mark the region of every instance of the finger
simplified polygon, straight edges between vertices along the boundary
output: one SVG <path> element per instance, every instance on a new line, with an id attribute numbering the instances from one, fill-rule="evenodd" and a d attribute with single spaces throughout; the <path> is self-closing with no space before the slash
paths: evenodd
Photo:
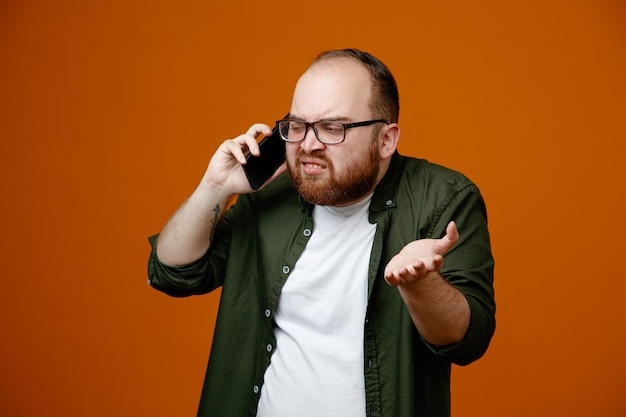
<path id="1" fill-rule="evenodd" d="M 406 270 L 407 274 L 402 275 L 403 282 L 408 283 L 416 281 L 416 280 L 425 276 L 430 272 L 435 265 L 428 265 L 422 261 L 417 261 L 412 264 L 407 266 Z"/>
<path id="2" fill-rule="evenodd" d="M 388 274 L 390 275 L 385 275 L 384 278 L 388 285 L 392 286 L 396 286 L 400 283 L 399 279 L 392 274 Z"/>
<path id="3" fill-rule="evenodd" d="M 402 274 L 402 279 L 409 278 L 409 274 L 414 280 L 425 276 L 431 272 L 437 271 L 442 268 L 443 262 L 443 257 L 440 255 L 436 255 L 430 259 L 415 261 L 413 264 L 406 266 L 405 270 L 408 274 Z"/>
<path id="4" fill-rule="evenodd" d="M 423 262 L 415 262 L 415 263 L 407 265 L 394 272 L 394 275 L 398 280 L 399 285 L 411 283 L 424 276 L 429 272 L 426 266 Z"/>
<path id="5" fill-rule="evenodd" d="M 402 281 L 399 274 L 399 270 L 397 269 L 392 270 L 388 268 L 387 268 L 384 273 L 384 278 L 387 283 L 392 286 L 396 286 L 402 283 Z"/>
<path id="6" fill-rule="evenodd" d="M 459 235 L 457 227 L 455 221 L 450 221 L 446 229 L 446 237 L 455 244 L 458 241 Z"/>
<path id="7" fill-rule="evenodd" d="M 435 255 L 429 262 L 419 261 L 407 265 L 391 271 L 385 271 L 385 275 L 384 277 L 388 284 L 394 286 L 412 283 L 424 277 L 430 273 L 440 270 L 443 265 L 444 258 L 440 255 Z"/>
<path id="8" fill-rule="evenodd" d="M 459 234 L 455 222 L 451 221 L 447 226 L 446 231 L 446 235 L 440 239 L 436 240 L 436 252 L 441 255 L 446 254 L 456 243 L 459 239 Z"/>
<path id="9" fill-rule="evenodd" d="M 255 156 L 259 156 L 260 150 L 258 145 L 257 138 L 262 134 L 265 136 L 271 136 L 273 130 L 267 125 L 258 123 L 251 126 L 243 137 L 247 146 L 248 150 L 251 154 Z"/>
<path id="10" fill-rule="evenodd" d="M 394 277 L 397 281 L 399 285 L 407 284 L 416 280 L 416 272 L 415 268 L 411 265 L 407 265 L 406 267 L 401 268 L 394 272 Z"/>
<path id="11" fill-rule="evenodd" d="M 268 136 L 272 134 L 272 130 L 268 125 L 260 123 L 255 123 L 257 124 L 253 124 L 247 131 L 246 134 L 250 135 L 256 138 L 257 137 L 261 134 Z"/>
<path id="12" fill-rule="evenodd" d="M 247 146 L 246 143 L 245 138 L 243 138 L 244 135 L 237 137 L 237 138 L 225 141 L 223 145 L 225 152 L 230 154 L 241 164 L 246 164 L 246 159 L 243 146 Z"/>
<path id="13" fill-rule="evenodd" d="M 428 273 L 429 272 L 439 271 L 443 265 L 444 261 L 444 260 L 443 256 L 439 255 L 435 255 L 433 258 L 432 263 L 432 267 L 428 269 Z"/>

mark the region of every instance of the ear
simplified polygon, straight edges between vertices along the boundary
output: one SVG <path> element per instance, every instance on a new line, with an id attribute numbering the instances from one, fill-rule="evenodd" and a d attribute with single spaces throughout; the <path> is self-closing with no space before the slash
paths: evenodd
<path id="1" fill-rule="evenodd" d="M 379 134 L 380 141 L 380 151 L 381 159 L 387 159 L 391 157 L 396 150 L 400 135 L 400 126 L 396 123 L 392 123 L 384 126 L 381 130 Z"/>

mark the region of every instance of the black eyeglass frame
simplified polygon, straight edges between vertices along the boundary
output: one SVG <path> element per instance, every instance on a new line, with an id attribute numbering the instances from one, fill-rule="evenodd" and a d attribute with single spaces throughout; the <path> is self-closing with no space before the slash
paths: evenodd
<path id="1" fill-rule="evenodd" d="M 280 138 L 286 142 L 291 143 L 297 143 L 303 141 L 306 137 L 310 128 L 312 128 L 317 139 L 320 142 L 327 145 L 332 145 L 339 144 L 345 141 L 346 133 L 347 129 L 371 125 L 377 123 L 391 124 L 389 121 L 382 119 L 376 119 L 365 121 L 350 123 L 342 123 L 330 120 L 323 120 L 311 123 L 299 120 L 289 119 L 283 119 L 276 121 L 276 126 L 278 129 Z M 319 123 L 332 123 L 344 126 L 343 127 L 343 137 L 341 141 L 328 143 L 320 139 L 315 125 Z M 279 127 L 279 125 L 284 122 L 295 122 L 304 124 L 305 130 L 303 137 L 299 140 L 289 140 L 283 136 L 282 131 Z"/>

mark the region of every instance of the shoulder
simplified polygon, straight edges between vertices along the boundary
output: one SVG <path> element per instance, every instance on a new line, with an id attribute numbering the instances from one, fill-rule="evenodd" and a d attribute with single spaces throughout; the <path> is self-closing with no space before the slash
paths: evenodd
<path id="1" fill-rule="evenodd" d="M 424 159 L 404 156 L 396 154 L 384 180 L 385 184 L 380 188 L 393 192 L 397 198 L 426 199 L 431 203 L 448 199 L 452 196 L 461 192 L 479 193 L 475 184 L 466 176 L 460 172 Z"/>
<path id="2" fill-rule="evenodd" d="M 475 185 L 469 178 L 462 173 L 453 169 L 422 159 L 412 157 L 398 156 L 404 160 L 404 168 L 401 176 L 403 180 L 410 183 L 423 184 L 447 188 L 451 190 L 458 190 Z"/>
<path id="3" fill-rule="evenodd" d="M 422 159 L 404 156 L 396 153 L 393 157 L 389 168 L 374 194 L 372 205 L 374 211 L 383 210 L 394 202 L 404 205 L 408 204 L 413 207 L 418 207 L 422 210 L 426 208 L 433 209 L 439 208 L 451 201 L 455 196 L 464 192 L 479 193 L 473 182 L 460 172 Z"/>
<path id="4" fill-rule="evenodd" d="M 459 227 L 465 227 L 468 222 L 477 224 L 482 222 L 481 218 L 486 220 L 486 209 L 483 198 L 477 186 L 466 176 L 460 172 L 426 160 L 408 157 L 400 157 L 402 167 L 397 174 L 395 186 L 397 209 L 397 217 L 405 220 L 415 218 L 420 237 L 442 236 L 449 221 L 454 220 Z"/>

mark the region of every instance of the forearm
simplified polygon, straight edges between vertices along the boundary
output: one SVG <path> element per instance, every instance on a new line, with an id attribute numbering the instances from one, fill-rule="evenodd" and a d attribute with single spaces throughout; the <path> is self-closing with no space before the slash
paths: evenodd
<path id="1" fill-rule="evenodd" d="M 209 248 L 213 231 L 222 215 L 232 195 L 223 189 L 212 187 L 203 182 L 198 187 L 185 203 L 177 211 L 168 222 L 161 232 L 156 245 L 156 252 L 159 259 L 162 263 L 173 266 L 188 264 L 202 257 Z"/>
<path id="2" fill-rule="evenodd" d="M 425 340 L 436 346 L 443 346 L 459 342 L 463 339 L 469 326 L 471 314 L 469 304 L 463 294 L 440 275 L 438 271 L 429 273 L 413 282 L 398 286 L 401 295 L 409 311 L 416 328 Z"/>
<path id="3" fill-rule="evenodd" d="M 229 201 L 233 196 L 253 192 L 241 165 L 246 163 L 246 152 L 259 156 L 260 151 L 256 139 L 261 133 L 267 136 L 272 134 L 272 129 L 264 124 L 254 124 L 243 134 L 235 138 L 224 141 L 213 155 L 200 184 L 189 198 L 172 217 L 161 232 L 156 245 L 156 254 L 161 263 L 171 266 L 178 266 L 188 264 L 201 258 L 208 251 L 211 241 L 213 232 Z M 271 182 L 287 170 L 283 164 L 268 181 Z"/>

